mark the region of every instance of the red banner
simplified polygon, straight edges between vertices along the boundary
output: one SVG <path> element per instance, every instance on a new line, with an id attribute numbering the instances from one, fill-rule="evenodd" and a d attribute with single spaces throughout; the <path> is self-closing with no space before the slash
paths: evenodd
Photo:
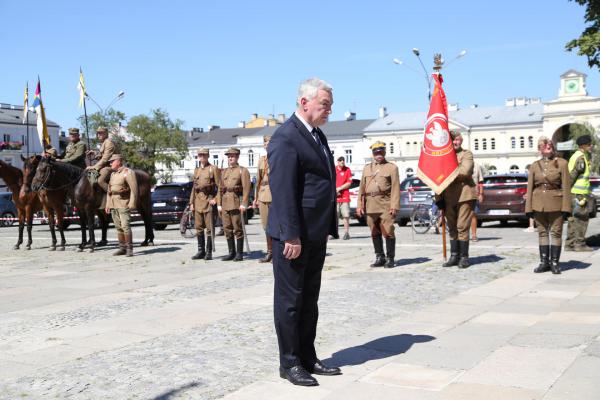
<path id="1" fill-rule="evenodd" d="M 425 126 L 423 142 L 419 159 L 417 175 L 437 194 L 441 193 L 454 179 L 458 173 L 458 163 L 456 154 L 454 150 L 448 126 L 448 114 L 446 97 L 442 87 L 443 80 L 441 74 L 435 73 L 431 75 L 434 81 L 434 90 L 431 99 L 429 111 Z"/>

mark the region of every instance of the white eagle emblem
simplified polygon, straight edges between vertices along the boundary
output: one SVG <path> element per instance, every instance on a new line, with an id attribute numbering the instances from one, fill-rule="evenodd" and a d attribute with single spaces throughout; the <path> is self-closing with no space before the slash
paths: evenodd
<path id="1" fill-rule="evenodd" d="M 433 146 L 439 148 L 444 147 L 448 143 L 449 139 L 449 133 L 447 130 L 443 129 L 441 125 L 436 121 L 434 121 L 431 126 L 431 130 L 425 134 L 426 138 L 430 140 Z"/>

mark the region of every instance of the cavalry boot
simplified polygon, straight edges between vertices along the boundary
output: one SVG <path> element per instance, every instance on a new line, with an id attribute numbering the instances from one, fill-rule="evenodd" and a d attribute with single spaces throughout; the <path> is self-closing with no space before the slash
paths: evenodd
<path id="1" fill-rule="evenodd" d="M 213 243 L 212 238 L 211 236 L 207 236 L 206 239 L 206 256 L 203 258 L 206 260 L 212 260 Z"/>
<path id="2" fill-rule="evenodd" d="M 264 263 L 271 262 L 272 260 L 272 239 L 267 233 L 266 237 L 267 243 L 267 252 L 264 258 L 260 259 L 259 262 L 260 263 Z"/>
<path id="3" fill-rule="evenodd" d="M 397 238 L 394 237 L 390 238 L 386 238 L 387 261 L 384 267 L 387 268 L 392 268 L 396 265 L 394 260 L 395 256 L 395 251 L 396 239 Z"/>
<path id="4" fill-rule="evenodd" d="M 224 261 L 230 261 L 234 259 L 236 255 L 235 248 L 234 238 L 232 236 L 231 238 L 227 238 L 228 249 L 229 253 L 229 254 L 221 259 Z"/>
<path id="5" fill-rule="evenodd" d="M 133 255 L 133 254 L 132 233 L 130 231 L 130 233 L 125 235 L 126 243 L 126 257 L 132 257 Z"/>
<path id="6" fill-rule="evenodd" d="M 550 265 L 549 258 L 550 246 L 548 245 L 540 245 L 539 247 L 540 261 L 539 266 L 534 269 L 534 273 L 541 273 L 546 272 L 550 270 Z"/>
<path id="7" fill-rule="evenodd" d="M 118 236 L 119 248 L 119 249 L 111 255 L 115 256 L 119 256 L 127 254 L 126 253 L 126 248 L 125 235 L 122 233 L 118 233 L 117 236 Z"/>
<path id="8" fill-rule="evenodd" d="M 469 261 L 469 241 L 459 241 L 459 247 L 460 259 L 459 257 L 458 267 L 462 269 L 467 268 L 470 266 Z"/>
<path id="9" fill-rule="evenodd" d="M 243 237 L 236 240 L 237 241 L 236 248 L 237 246 L 237 251 L 235 257 L 233 261 L 242 261 L 243 259 L 243 249 L 244 239 Z"/>
<path id="10" fill-rule="evenodd" d="M 376 258 L 376 259 L 373 264 L 369 266 L 373 268 L 377 267 L 381 267 L 385 265 L 386 261 L 384 253 L 382 236 L 373 236 L 372 239 L 374 247 Z"/>
<path id="11" fill-rule="evenodd" d="M 197 235 L 197 244 L 198 252 L 190 258 L 193 260 L 202 259 L 204 259 L 206 255 L 205 248 L 205 237 L 203 232 Z"/>
<path id="12" fill-rule="evenodd" d="M 447 262 L 443 263 L 443 267 L 449 267 L 458 265 L 459 259 L 459 244 L 458 240 L 450 240 L 450 257 Z"/>
<path id="13" fill-rule="evenodd" d="M 559 245 L 557 246 L 552 246 L 550 250 L 550 267 L 553 274 L 561 274 L 560 265 L 559 267 L 559 262 L 561 251 L 561 246 Z"/>

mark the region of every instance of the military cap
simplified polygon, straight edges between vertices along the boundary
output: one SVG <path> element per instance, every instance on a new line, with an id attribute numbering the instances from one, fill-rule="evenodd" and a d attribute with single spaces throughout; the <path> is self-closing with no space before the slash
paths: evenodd
<path id="1" fill-rule="evenodd" d="M 462 133 L 460 131 L 456 130 L 451 130 L 450 133 L 452 139 L 454 139 L 460 136 L 462 136 Z"/>
<path id="2" fill-rule="evenodd" d="M 377 141 L 371 145 L 370 148 L 373 151 L 381 150 L 385 150 L 386 149 L 386 145 L 385 143 L 380 141 Z"/>
<path id="3" fill-rule="evenodd" d="M 80 133 L 80 132 L 78 128 L 69 128 L 68 131 L 69 131 L 69 135 L 76 135 L 74 134 L 79 135 Z"/>
<path id="4" fill-rule="evenodd" d="M 123 156 L 120 154 L 116 154 L 116 153 L 114 154 L 110 157 L 109 162 L 111 162 L 117 160 L 123 160 Z"/>
<path id="5" fill-rule="evenodd" d="M 583 135 L 577 138 L 576 143 L 579 147 L 580 146 L 593 143 L 590 135 L 586 134 L 587 135 Z"/>
<path id="6" fill-rule="evenodd" d="M 234 147 L 230 147 L 225 153 L 225 155 L 239 155 L 240 153 L 240 149 Z"/>
<path id="7" fill-rule="evenodd" d="M 204 147 L 199 149 L 198 150 L 197 154 L 204 154 L 208 155 L 209 153 L 209 149 Z"/>
<path id="8" fill-rule="evenodd" d="M 98 127 L 96 131 L 98 133 L 108 133 L 108 129 L 106 127 L 100 126 L 102 127 Z"/>

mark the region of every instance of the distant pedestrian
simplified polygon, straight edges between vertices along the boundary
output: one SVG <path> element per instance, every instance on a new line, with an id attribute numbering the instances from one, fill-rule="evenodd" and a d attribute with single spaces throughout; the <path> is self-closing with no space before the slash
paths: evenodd
<path id="1" fill-rule="evenodd" d="M 525 212 L 529 218 L 534 217 L 538 227 L 540 263 L 534 270 L 535 274 L 550 270 L 555 274 L 560 274 L 559 260 L 561 252 L 563 220 L 569 217 L 571 212 L 570 178 L 566 161 L 556 155 L 553 142 L 543 135 L 538 142 L 538 148 L 543 158 L 532 164 L 529 170 Z"/>
<path id="2" fill-rule="evenodd" d="M 352 172 L 345 164 L 345 158 L 340 156 L 337 160 L 336 175 L 337 210 L 338 218 L 342 218 L 345 232 L 342 240 L 348 240 L 350 237 L 349 232 L 350 206 L 350 193 L 349 189 L 352 183 Z"/>

